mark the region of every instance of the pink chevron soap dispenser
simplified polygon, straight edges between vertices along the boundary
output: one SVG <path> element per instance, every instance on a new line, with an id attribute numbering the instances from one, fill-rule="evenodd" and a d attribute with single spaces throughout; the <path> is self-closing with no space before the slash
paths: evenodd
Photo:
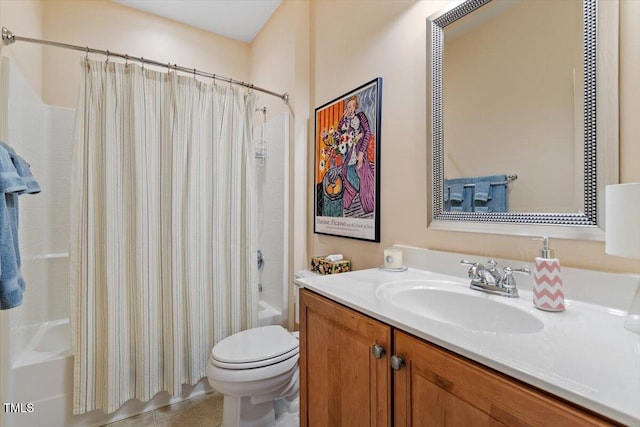
<path id="1" fill-rule="evenodd" d="M 555 258 L 553 250 L 549 248 L 549 237 L 534 238 L 533 240 L 543 240 L 543 247 L 539 252 L 539 256 L 535 258 L 535 266 L 533 276 L 534 280 L 533 293 L 533 303 L 536 308 L 547 311 L 563 311 L 565 308 L 564 299 L 563 284 L 561 276 L 560 262 L 558 258 Z"/>

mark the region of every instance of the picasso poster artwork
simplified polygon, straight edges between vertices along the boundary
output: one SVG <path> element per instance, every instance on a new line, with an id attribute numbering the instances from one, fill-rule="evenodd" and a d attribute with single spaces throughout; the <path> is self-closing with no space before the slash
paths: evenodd
<path id="1" fill-rule="evenodd" d="M 382 78 L 377 78 L 315 110 L 315 213 L 314 232 L 319 233 L 379 242 L 380 238 L 379 197 L 380 130 L 381 94 Z"/>

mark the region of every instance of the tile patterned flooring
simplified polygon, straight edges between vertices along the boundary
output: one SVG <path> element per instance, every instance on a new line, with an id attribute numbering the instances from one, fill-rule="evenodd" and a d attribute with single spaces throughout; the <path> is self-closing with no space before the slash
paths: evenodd
<path id="1" fill-rule="evenodd" d="M 109 427 L 218 427 L 222 426 L 223 395 L 214 392 L 151 411 L 107 425 Z"/>

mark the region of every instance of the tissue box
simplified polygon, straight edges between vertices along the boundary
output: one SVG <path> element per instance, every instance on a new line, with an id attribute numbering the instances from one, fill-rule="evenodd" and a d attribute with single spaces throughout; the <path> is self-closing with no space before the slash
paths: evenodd
<path id="1" fill-rule="evenodd" d="M 310 270 L 323 275 L 328 274 L 333 274 L 338 273 L 347 272 L 351 270 L 351 265 L 350 260 L 343 259 L 343 260 L 333 262 L 325 259 L 325 256 L 315 256 L 311 258 L 310 265 Z"/>

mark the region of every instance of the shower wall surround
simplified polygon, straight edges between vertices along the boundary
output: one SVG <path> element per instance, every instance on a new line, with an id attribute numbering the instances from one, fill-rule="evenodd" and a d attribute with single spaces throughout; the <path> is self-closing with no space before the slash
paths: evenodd
<path id="1" fill-rule="evenodd" d="M 260 299 L 281 313 L 281 319 L 286 321 L 288 310 L 288 248 L 289 187 L 288 176 L 289 145 L 288 140 L 289 118 L 288 113 L 280 113 L 267 121 L 264 125 L 264 136 L 266 151 L 265 157 L 257 160 L 256 174 L 257 178 L 258 220 L 258 248 L 262 251 L 264 258 L 264 269 L 258 273 L 262 289 Z M 261 125 L 254 128 L 254 139 L 262 137 Z"/>
<path id="2" fill-rule="evenodd" d="M 29 164 L 30 168 L 42 190 L 40 194 L 20 198 L 19 234 L 23 276 L 27 285 L 23 305 L 0 313 L 1 385 L 3 402 L 27 401 L 52 410 L 51 416 L 63 416 L 65 407 L 51 403 L 62 393 L 63 382 L 50 387 L 52 381 L 46 381 L 39 387 L 32 383 L 33 371 L 52 369 L 44 375 L 44 379 L 55 374 L 71 375 L 71 339 L 68 328 L 52 328 L 57 323 L 68 324 L 69 310 L 68 270 L 70 166 L 74 110 L 44 104 L 12 60 L 3 56 L 0 64 L 1 86 L 0 107 L 3 125 L 2 136 Z M 45 422 L 44 414 L 12 414 L 1 411 L 0 425 L 11 427 L 34 425 Z M 56 351 L 48 351 L 44 331 L 61 330 L 56 336 Z"/>

